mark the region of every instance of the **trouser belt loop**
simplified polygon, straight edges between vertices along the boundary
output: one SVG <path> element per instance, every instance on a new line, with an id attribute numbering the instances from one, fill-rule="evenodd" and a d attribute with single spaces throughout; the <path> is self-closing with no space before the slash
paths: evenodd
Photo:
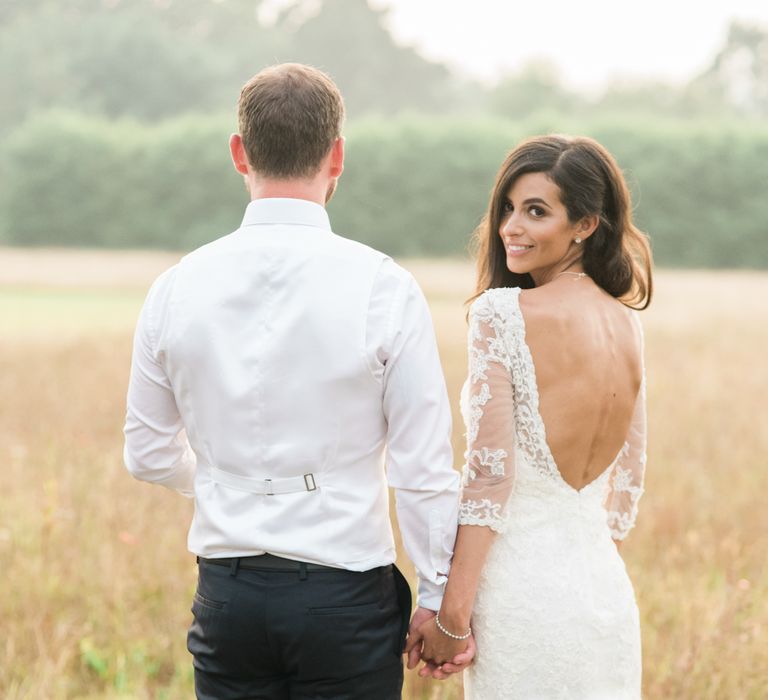
<path id="1" fill-rule="evenodd" d="M 240 563 L 240 557 L 232 558 L 230 566 L 230 577 L 236 577 L 239 569 Z"/>
<path id="2" fill-rule="evenodd" d="M 303 581 L 307 579 L 307 564 L 304 562 L 300 562 L 299 565 L 299 579 Z"/>

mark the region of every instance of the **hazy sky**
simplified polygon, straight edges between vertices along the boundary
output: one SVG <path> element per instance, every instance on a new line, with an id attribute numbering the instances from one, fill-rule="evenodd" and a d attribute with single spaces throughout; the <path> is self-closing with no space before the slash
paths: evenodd
<path id="1" fill-rule="evenodd" d="M 558 66 L 565 81 L 576 87 L 599 87 L 613 76 L 656 77 L 673 81 L 682 81 L 706 68 L 727 34 L 728 21 L 732 18 L 754 20 L 768 27 L 768 0 L 571 0 L 478 0 L 462 1 L 440 0 L 372 0 L 373 6 L 390 6 L 391 30 L 397 38 L 419 47 L 425 56 L 447 62 L 475 76 L 491 79 L 505 69 L 514 70 L 531 58 L 548 58 Z"/>
<path id="2" fill-rule="evenodd" d="M 373 7 L 390 7 L 390 28 L 396 39 L 418 48 L 425 57 L 445 62 L 467 74 L 491 81 L 503 70 L 516 70 L 529 59 L 548 58 L 558 67 L 565 82 L 576 88 L 600 88 L 613 76 L 663 79 L 669 81 L 684 81 L 707 67 L 726 35 L 730 18 L 753 20 L 768 27 L 768 0 L 573 0 L 370 0 Z M 270 0 L 276 5 L 284 4 L 287 0 Z"/>

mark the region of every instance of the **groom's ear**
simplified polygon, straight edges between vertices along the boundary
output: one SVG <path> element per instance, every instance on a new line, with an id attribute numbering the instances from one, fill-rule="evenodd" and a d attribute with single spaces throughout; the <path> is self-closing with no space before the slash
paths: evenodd
<path id="1" fill-rule="evenodd" d="M 249 164 L 241 136 L 236 133 L 230 136 L 229 145 L 231 157 L 235 168 L 237 172 L 243 175 L 248 175 L 249 169 Z"/>
<path id="2" fill-rule="evenodd" d="M 337 178 L 342 174 L 344 165 L 344 144 L 345 142 L 343 137 L 338 137 L 331 148 L 329 165 L 330 169 L 329 173 L 331 177 Z"/>

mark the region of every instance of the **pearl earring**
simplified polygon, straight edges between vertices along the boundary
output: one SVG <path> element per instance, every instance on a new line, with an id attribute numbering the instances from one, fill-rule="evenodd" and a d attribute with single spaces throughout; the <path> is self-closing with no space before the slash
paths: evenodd
<path id="1" fill-rule="evenodd" d="M 582 239 L 581 238 L 577 236 L 574 240 L 574 241 L 576 244 L 580 244 L 582 241 Z"/>

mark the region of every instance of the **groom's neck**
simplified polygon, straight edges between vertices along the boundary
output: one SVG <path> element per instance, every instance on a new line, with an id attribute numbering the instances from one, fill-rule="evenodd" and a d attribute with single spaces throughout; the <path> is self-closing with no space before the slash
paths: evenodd
<path id="1" fill-rule="evenodd" d="M 307 180 L 302 179 L 270 180 L 260 179 L 249 182 L 249 189 L 251 200 L 267 198 L 288 198 L 308 200 L 325 206 L 328 190 L 328 184 L 318 178 Z"/>

